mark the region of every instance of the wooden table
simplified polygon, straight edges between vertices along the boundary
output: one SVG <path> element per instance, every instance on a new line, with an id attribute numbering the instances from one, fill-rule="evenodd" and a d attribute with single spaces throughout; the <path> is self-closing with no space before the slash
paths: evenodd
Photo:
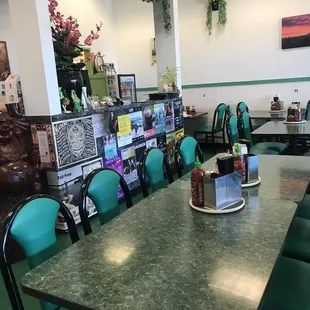
<path id="1" fill-rule="evenodd" d="M 267 138 L 276 137 L 285 137 L 290 139 L 290 144 L 292 148 L 294 154 L 297 154 L 297 139 L 301 137 L 310 137 L 310 120 L 303 124 L 284 124 L 283 122 L 275 121 L 270 121 L 252 132 L 253 137 L 263 137 Z"/>
<path id="2" fill-rule="evenodd" d="M 98 232 L 91 234 L 28 273 L 22 280 L 22 287 L 24 292 L 37 298 L 46 300 L 70 309 L 211 309 L 257 309 L 279 253 L 296 209 L 295 199 L 300 197 L 306 186 L 305 179 L 310 177 L 308 159 L 306 168 L 302 170 L 302 164 L 296 158 L 286 165 L 284 161 L 278 166 L 271 165 L 265 157 L 261 160 L 261 172 L 269 169 L 270 177 L 262 173 L 262 188 L 257 187 L 243 192 L 246 202 L 245 208 L 236 213 L 222 216 L 207 215 L 190 209 L 188 202 L 191 194 L 188 174 L 168 188 L 156 192 L 110 222 L 102 226 Z M 302 183 L 287 182 L 292 176 L 292 170 L 297 168 Z M 203 166 L 213 164 L 216 156 Z M 270 156 L 271 161 L 281 158 Z M 282 178 L 286 182 L 281 184 Z M 269 187 L 264 186 L 265 181 Z"/>

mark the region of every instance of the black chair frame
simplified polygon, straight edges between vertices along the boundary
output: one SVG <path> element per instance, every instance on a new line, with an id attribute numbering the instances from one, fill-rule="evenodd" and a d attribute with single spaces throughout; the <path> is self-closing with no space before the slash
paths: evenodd
<path id="1" fill-rule="evenodd" d="M 151 150 L 156 149 L 160 150 L 162 152 L 159 148 L 152 147 L 145 150 L 142 155 L 140 161 L 138 172 L 142 191 L 144 198 L 147 198 L 149 195 L 147 183 L 146 178 L 146 174 L 145 163 L 148 155 Z M 166 155 L 163 151 L 164 156 L 163 163 L 166 170 L 166 175 L 168 179 L 170 185 L 173 181 L 173 175 L 166 157 Z"/>
<path id="2" fill-rule="evenodd" d="M 177 143 L 176 145 L 175 156 L 175 162 L 177 170 L 178 176 L 179 178 L 183 176 L 183 172 L 182 171 L 184 168 L 183 161 L 182 163 L 182 158 L 180 150 L 182 143 L 186 137 L 192 137 L 188 135 L 184 135 Z M 195 151 L 201 163 L 205 162 L 204 161 L 203 155 L 200 147 L 198 141 L 197 143 Z"/>
<path id="3" fill-rule="evenodd" d="M 215 139 L 215 138 L 224 140 L 223 141 L 224 146 L 225 144 L 225 125 L 227 112 L 226 108 L 225 110 L 222 127 L 221 129 L 217 131 L 215 130 L 216 126 L 217 116 L 219 108 L 223 105 L 227 106 L 226 105 L 225 103 L 220 103 L 217 107 L 214 112 L 213 119 L 212 127 L 212 131 L 211 133 L 201 132 L 195 130 L 194 134 L 194 138 L 198 141 L 197 136 L 197 134 L 204 134 L 205 136 L 205 143 L 208 144 L 210 135 L 211 137 L 211 141 L 213 146 L 213 150 L 214 154 L 216 154 Z M 222 133 L 222 135 L 220 136 L 216 136 L 214 135 L 218 133 Z"/>
<path id="4" fill-rule="evenodd" d="M 60 206 L 59 212 L 63 215 L 67 223 L 70 236 L 72 243 L 73 244 L 79 241 L 79 237 L 74 219 L 71 213 L 64 203 L 54 197 L 44 194 L 37 194 L 39 195 L 34 195 L 28 198 L 24 199 L 14 206 L 11 212 L 5 219 L 0 234 L 0 267 L 3 278 L 8 294 L 11 303 L 12 309 L 17 310 L 23 310 L 24 308 L 13 271 L 11 265 L 8 260 L 7 253 L 7 247 L 10 230 L 15 219 L 17 215 L 21 210 L 24 206 L 30 202 L 39 198 L 47 198 L 53 200 L 59 204 Z"/>
<path id="5" fill-rule="evenodd" d="M 239 108 L 242 103 L 245 103 L 243 102 L 239 102 L 237 105 L 236 110 L 236 114 L 238 118 L 242 111 L 243 112 L 242 110 L 241 112 Z M 249 113 L 248 105 L 246 111 Z"/>
<path id="6" fill-rule="evenodd" d="M 99 173 L 103 171 L 111 171 L 115 173 L 120 177 L 120 181 L 119 183 L 123 191 L 126 204 L 128 209 L 132 207 L 133 205 L 132 199 L 131 196 L 130 191 L 126 182 L 122 175 L 115 170 L 110 168 L 101 168 L 95 170 L 88 174 L 86 178 L 84 180 L 81 186 L 81 189 L 79 201 L 79 211 L 84 232 L 85 236 L 91 233 L 92 231 L 91 227 L 86 208 L 86 198 L 88 194 L 88 190 L 91 183 L 94 177 Z"/>

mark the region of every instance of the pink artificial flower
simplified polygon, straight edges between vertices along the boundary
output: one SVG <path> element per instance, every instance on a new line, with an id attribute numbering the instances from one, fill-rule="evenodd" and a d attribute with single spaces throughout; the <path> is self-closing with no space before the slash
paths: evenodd
<path id="1" fill-rule="evenodd" d="M 87 61 L 92 61 L 93 60 L 95 56 L 94 53 L 89 53 L 87 57 Z"/>
<path id="2" fill-rule="evenodd" d="M 92 45 L 92 43 L 93 39 L 91 35 L 87 35 L 89 36 L 84 40 L 84 44 L 90 46 Z"/>
<path id="3" fill-rule="evenodd" d="M 101 56 L 101 52 L 100 51 L 96 54 L 99 56 Z"/>
<path id="4" fill-rule="evenodd" d="M 95 40 L 99 38 L 99 34 L 95 33 L 94 32 L 92 29 L 91 33 L 92 39 Z"/>

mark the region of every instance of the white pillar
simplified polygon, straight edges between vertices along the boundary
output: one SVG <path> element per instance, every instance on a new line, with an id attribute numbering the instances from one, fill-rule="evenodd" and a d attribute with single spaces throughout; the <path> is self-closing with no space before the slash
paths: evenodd
<path id="1" fill-rule="evenodd" d="M 50 24 L 47 0 L 9 0 L 9 3 L 14 39 L 16 43 L 20 72 L 15 73 L 20 74 L 21 78 L 26 115 L 29 116 L 52 115 L 60 114 L 61 112 L 58 89 L 58 85 Z"/>
<path id="2" fill-rule="evenodd" d="M 159 90 L 162 90 L 162 86 L 160 80 L 163 73 L 167 67 L 171 68 L 176 67 L 178 68 L 177 85 L 182 94 L 181 68 L 180 53 L 179 21 L 178 10 L 178 0 L 169 0 L 170 6 L 170 12 L 172 29 L 168 34 L 164 27 L 163 12 L 162 1 L 154 2 L 154 12 L 155 34 L 156 44 L 157 64 L 157 68 L 158 84 Z"/>

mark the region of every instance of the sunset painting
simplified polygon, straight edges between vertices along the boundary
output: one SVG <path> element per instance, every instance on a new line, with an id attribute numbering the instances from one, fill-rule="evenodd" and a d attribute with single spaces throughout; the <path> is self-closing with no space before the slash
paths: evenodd
<path id="1" fill-rule="evenodd" d="M 288 17 L 282 19 L 282 49 L 286 49 L 310 46 L 310 14 L 305 14 L 303 15 Z"/>

